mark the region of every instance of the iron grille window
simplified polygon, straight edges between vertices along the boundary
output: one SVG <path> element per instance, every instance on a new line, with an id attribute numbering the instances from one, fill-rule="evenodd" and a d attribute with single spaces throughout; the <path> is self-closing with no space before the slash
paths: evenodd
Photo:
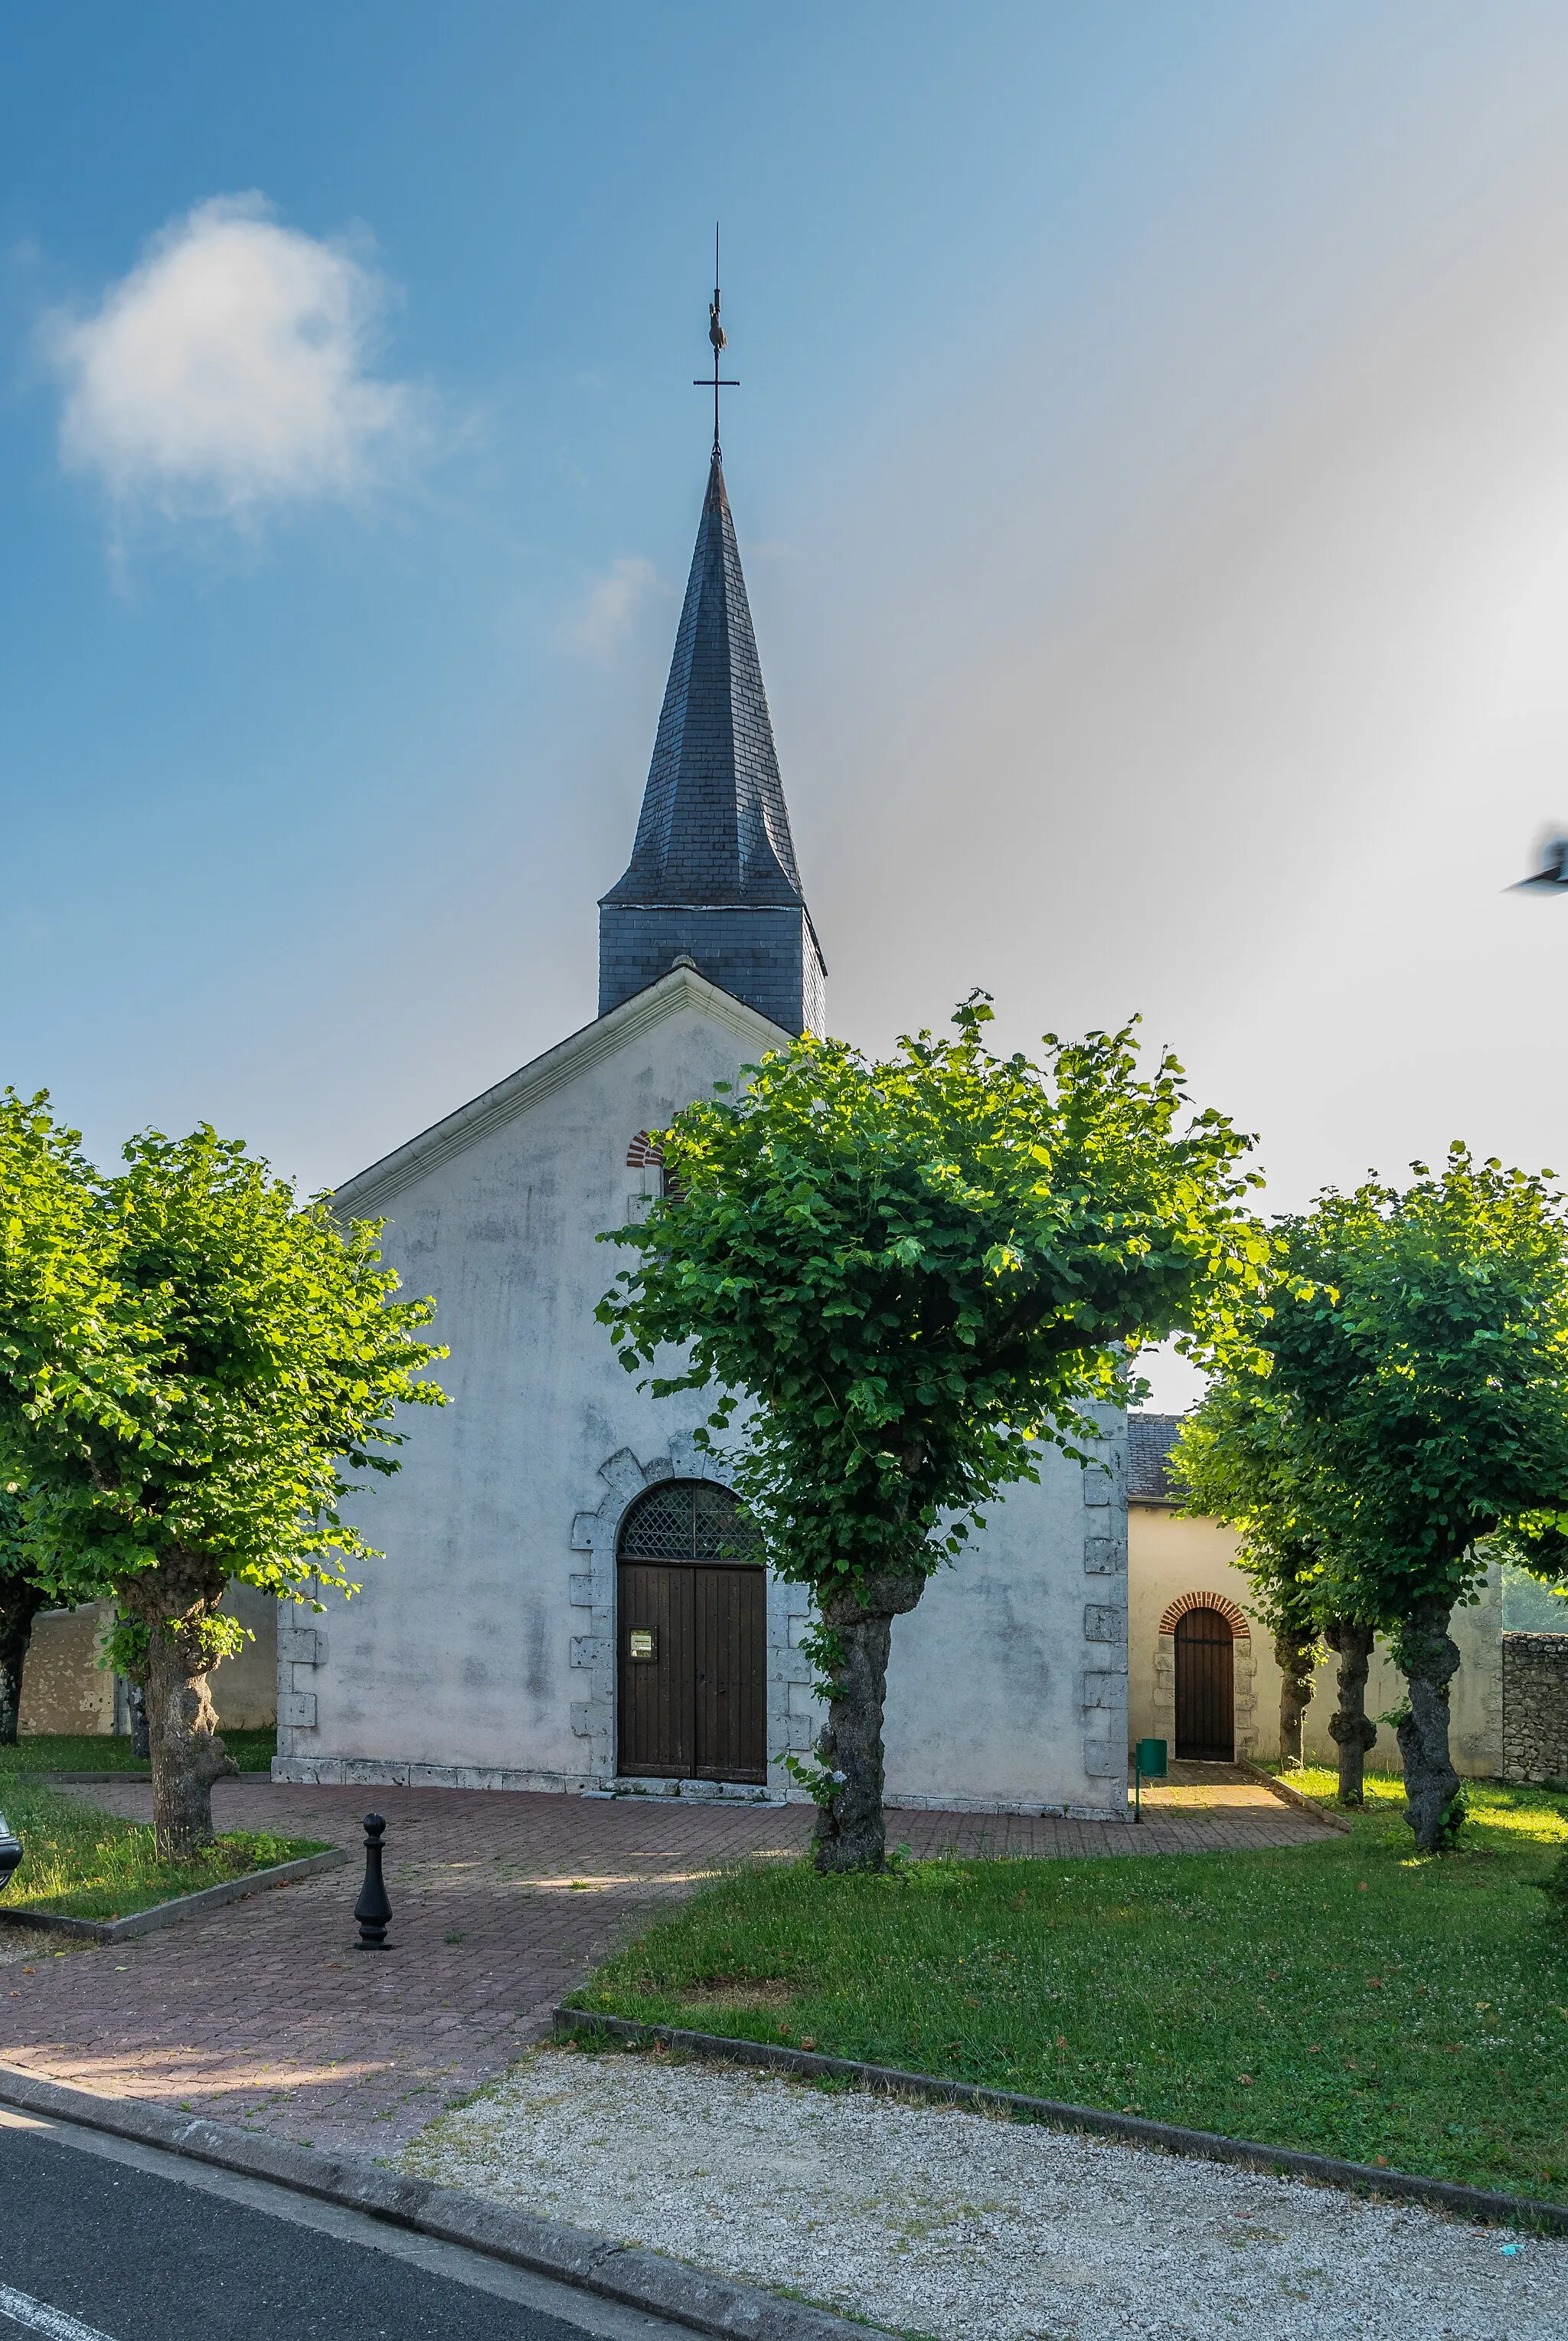
<path id="1" fill-rule="evenodd" d="M 635 1499 L 627 1515 L 620 1532 L 620 1557 L 625 1560 L 760 1562 L 761 1553 L 759 1534 L 730 1491 L 705 1481 L 670 1480 L 656 1484 Z"/>

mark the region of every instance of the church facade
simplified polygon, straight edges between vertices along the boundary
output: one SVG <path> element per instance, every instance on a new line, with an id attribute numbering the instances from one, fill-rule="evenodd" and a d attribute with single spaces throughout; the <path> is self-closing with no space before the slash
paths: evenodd
<path id="1" fill-rule="evenodd" d="M 758 1798 L 796 1795 L 782 1758 L 809 1750 L 821 1721 L 800 1639 L 810 1620 L 807 1593 L 739 1557 L 721 1465 L 692 1444 L 709 1406 L 699 1393 L 655 1401 L 624 1371 L 593 1309 L 621 1262 L 596 1236 L 645 1211 L 663 1176 L 650 1132 L 763 1053 L 824 1024 L 825 967 L 799 873 L 722 468 L 716 448 L 630 867 L 600 903 L 600 1011 L 594 1021 L 342 1185 L 335 1200 L 345 1215 L 384 1217 L 383 1253 L 409 1292 L 434 1294 L 450 1408 L 409 1410 L 399 1473 L 356 1496 L 352 1517 L 384 1558 L 367 1565 L 360 1595 L 281 1613 L 276 1775 L 283 1779 Z M 886 1725 L 888 1803 L 1105 1817 L 1126 1814 L 1127 1671 L 1126 1429 L 1107 1413 L 1101 1459 L 1087 1470 L 1047 1449 L 1039 1479 L 989 1509 L 987 1529 L 893 1629 Z"/>

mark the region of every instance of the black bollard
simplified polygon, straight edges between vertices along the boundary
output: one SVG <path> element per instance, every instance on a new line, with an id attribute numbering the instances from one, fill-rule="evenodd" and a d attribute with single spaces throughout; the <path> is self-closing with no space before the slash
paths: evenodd
<path id="1" fill-rule="evenodd" d="M 4 1815 L 0 1812 L 0 1891 L 4 1891 L 13 1873 L 22 1860 L 24 1848 L 20 1841 L 11 1831 Z"/>
<path id="2" fill-rule="evenodd" d="M 354 1948 L 362 1950 L 382 1950 L 391 1948 L 384 1938 L 392 1911 L 382 1877 L 382 1837 L 387 1824 L 382 1817 L 373 1813 L 365 1816 L 365 1869 L 363 1884 L 353 1914 L 360 1929 L 360 1939 Z"/>

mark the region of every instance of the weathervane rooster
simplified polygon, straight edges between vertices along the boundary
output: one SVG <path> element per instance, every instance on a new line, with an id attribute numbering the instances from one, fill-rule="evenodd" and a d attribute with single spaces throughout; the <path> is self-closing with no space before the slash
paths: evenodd
<path id="1" fill-rule="evenodd" d="M 738 381 L 721 377 L 719 374 L 720 355 L 727 346 L 727 335 L 720 320 L 719 257 L 719 229 L 716 224 L 715 237 L 715 283 L 712 301 L 710 305 L 709 338 L 713 351 L 713 374 L 710 386 L 706 378 L 699 378 L 694 386 L 712 389 L 714 403 L 713 457 L 716 463 L 720 459 L 719 427 L 719 394 L 722 387 L 739 387 Z"/>

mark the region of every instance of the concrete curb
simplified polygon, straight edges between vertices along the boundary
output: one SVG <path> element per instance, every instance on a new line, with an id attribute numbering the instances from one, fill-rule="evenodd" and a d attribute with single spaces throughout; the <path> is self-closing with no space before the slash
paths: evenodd
<path id="1" fill-rule="evenodd" d="M 1335 1832 L 1352 1834 L 1352 1825 L 1349 1820 L 1262 1768 L 1244 1758 L 1238 1760 L 1238 1767 L 1278 1798 L 1310 1815 Z"/>
<path id="2" fill-rule="evenodd" d="M 344 1848 L 331 1848 L 323 1852 L 264 1868 L 151 1907 L 119 1920 L 97 1922 L 19 1906 L 0 1908 L 0 1924 L 53 1933 L 104 1945 L 117 1944 L 157 1932 L 182 1920 L 288 1883 L 346 1866 L 351 1856 Z"/>
<path id="3" fill-rule="evenodd" d="M 14 2067 L 0 2065 L 0 2105 L 104 2132 L 313 2197 L 471 2250 L 726 2341 L 865 2341 L 868 2326 L 691 2268 L 662 2256 L 529 2215 L 380 2166 L 288 2143 L 135 2099 L 110 2099 L 40 2079 Z"/>
<path id="4" fill-rule="evenodd" d="M 780 2071 L 809 2078 L 841 2077 L 871 2090 L 1005 2112 L 1055 2128 L 1086 2132 L 1188 2157 L 1238 2165 L 1273 2176 L 1298 2177 L 1360 2194 L 1413 2201 L 1472 2220 L 1520 2225 L 1568 2236 L 1568 2206 L 1501 2195 L 1442 2180 L 1169 2125 L 1135 2117 L 761 2043 L 654 2025 L 561 2006 L 552 2012 L 558 2028 L 569 2032 L 600 2032 L 623 2041 L 662 2044 L 695 2057 Z"/>

